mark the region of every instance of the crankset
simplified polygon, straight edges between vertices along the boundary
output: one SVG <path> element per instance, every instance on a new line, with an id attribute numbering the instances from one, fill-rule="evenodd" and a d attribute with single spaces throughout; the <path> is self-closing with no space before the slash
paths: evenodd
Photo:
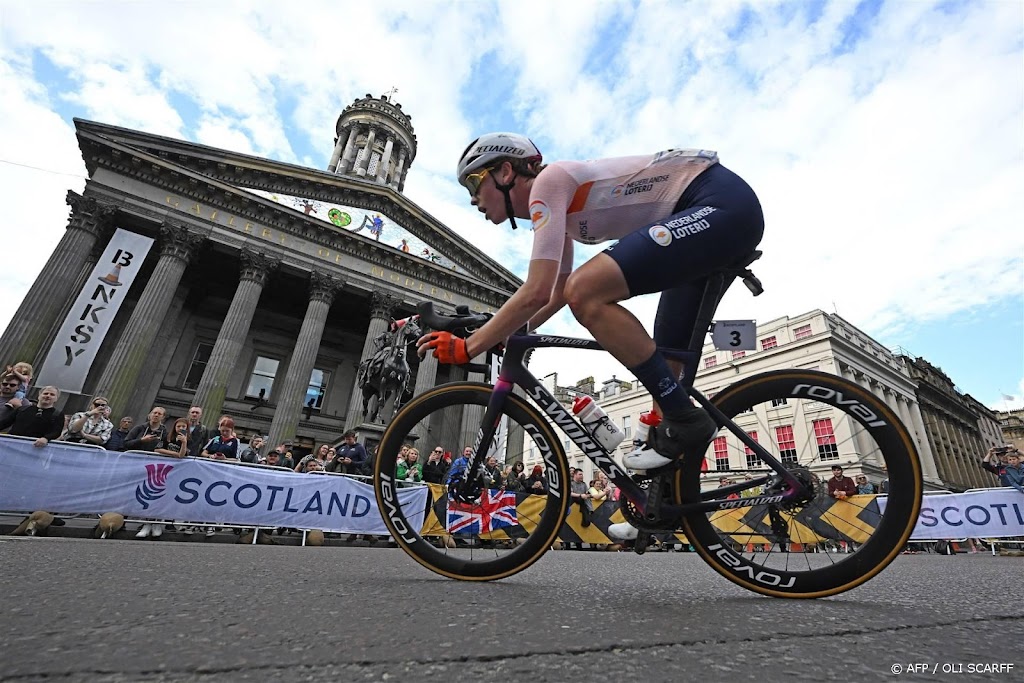
<path id="1" fill-rule="evenodd" d="M 624 496 L 620 497 L 620 508 L 626 521 L 640 531 L 632 549 L 638 554 L 643 554 L 650 543 L 652 534 L 657 533 L 674 533 L 679 527 L 679 518 L 661 519 L 659 512 L 662 502 L 666 495 L 670 495 L 673 477 L 668 474 L 662 474 L 655 477 L 636 475 L 632 478 L 638 487 L 648 492 L 647 507 L 648 513 L 644 514 L 631 502 Z"/>

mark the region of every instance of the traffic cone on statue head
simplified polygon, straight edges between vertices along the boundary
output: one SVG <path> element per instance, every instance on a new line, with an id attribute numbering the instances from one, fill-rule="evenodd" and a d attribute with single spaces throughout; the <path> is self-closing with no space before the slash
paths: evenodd
<path id="1" fill-rule="evenodd" d="M 119 279 L 121 269 L 121 265 L 117 264 L 114 268 L 108 275 L 97 278 L 102 282 L 108 285 L 116 287 L 117 286 L 121 286 Z"/>

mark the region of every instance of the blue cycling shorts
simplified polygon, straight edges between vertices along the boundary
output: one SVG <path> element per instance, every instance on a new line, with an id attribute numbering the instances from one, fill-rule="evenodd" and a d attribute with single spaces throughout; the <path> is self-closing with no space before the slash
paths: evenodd
<path id="1" fill-rule="evenodd" d="M 676 204 L 672 215 L 655 223 L 643 226 L 604 250 L 619 265 L 632 296 L 661 292 L 654 328 L 654 340 L 659 346 L 681 349 L 688 347 L 708 275 L 721 268 L 731 266 L 754 250 L 763 236 L 764 220 L 761 206 L 754 192 L 744 180 L 720 164 L 708 168 L 687 187 Z"/>

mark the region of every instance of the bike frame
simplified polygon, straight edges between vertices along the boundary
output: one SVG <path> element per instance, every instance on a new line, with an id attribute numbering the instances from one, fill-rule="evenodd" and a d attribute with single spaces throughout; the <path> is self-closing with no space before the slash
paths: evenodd
<path id="1" fill-rule="evenodd" d="M 612 457 L 610 452 L 597 442 L 525 366 L 524 360 L 529 351 L 536 348 L 571 348 L 575 350 L 605 351 L 595 340 L 547 335 L 513 335 L 508 339 L 498 378 L 494 383 L 494 391 L 482 420 L 475 456 L 469 471 L 476 471 L 483 465 L 488 447 L 498 430 L 504 403 L 515 386 L 522 388 L 547 417 L 565 433 L 598 468 L 602 470 L 642 515 L 647 515 L 647 494 Z M 729 500 L 723 497 L 766 483 L 775 477 L 768 475 L 701 494 L 701 501 L 679 505 L 663 504 L 655 511 L 657 518 L 675 520 L 687 514 L 783 502 L 796 496 L 804 487 L 779 461 L 720 411 L 693 386 L 700 352 L 662 349 L 667 357 L 683 361 L 685 368 L 681 382 L 687 393 L 703 407 L 719 425 L 729 430 L 778 475 L 782 488 L 781 493 Z"/>

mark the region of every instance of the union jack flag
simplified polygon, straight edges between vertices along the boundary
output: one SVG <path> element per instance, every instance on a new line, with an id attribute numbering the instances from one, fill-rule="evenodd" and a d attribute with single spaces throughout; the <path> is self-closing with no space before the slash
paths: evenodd
<path id="1" fill-rule="evenodd" d="M 454 534 L 485 534 L 506 527 L 517 525 L 516 498 L 514 493 L 502 491 L 492 491 L 484 489 L 481 493 L 478 503 L 463 503 L 448 501 L 448 532 Z"/>

